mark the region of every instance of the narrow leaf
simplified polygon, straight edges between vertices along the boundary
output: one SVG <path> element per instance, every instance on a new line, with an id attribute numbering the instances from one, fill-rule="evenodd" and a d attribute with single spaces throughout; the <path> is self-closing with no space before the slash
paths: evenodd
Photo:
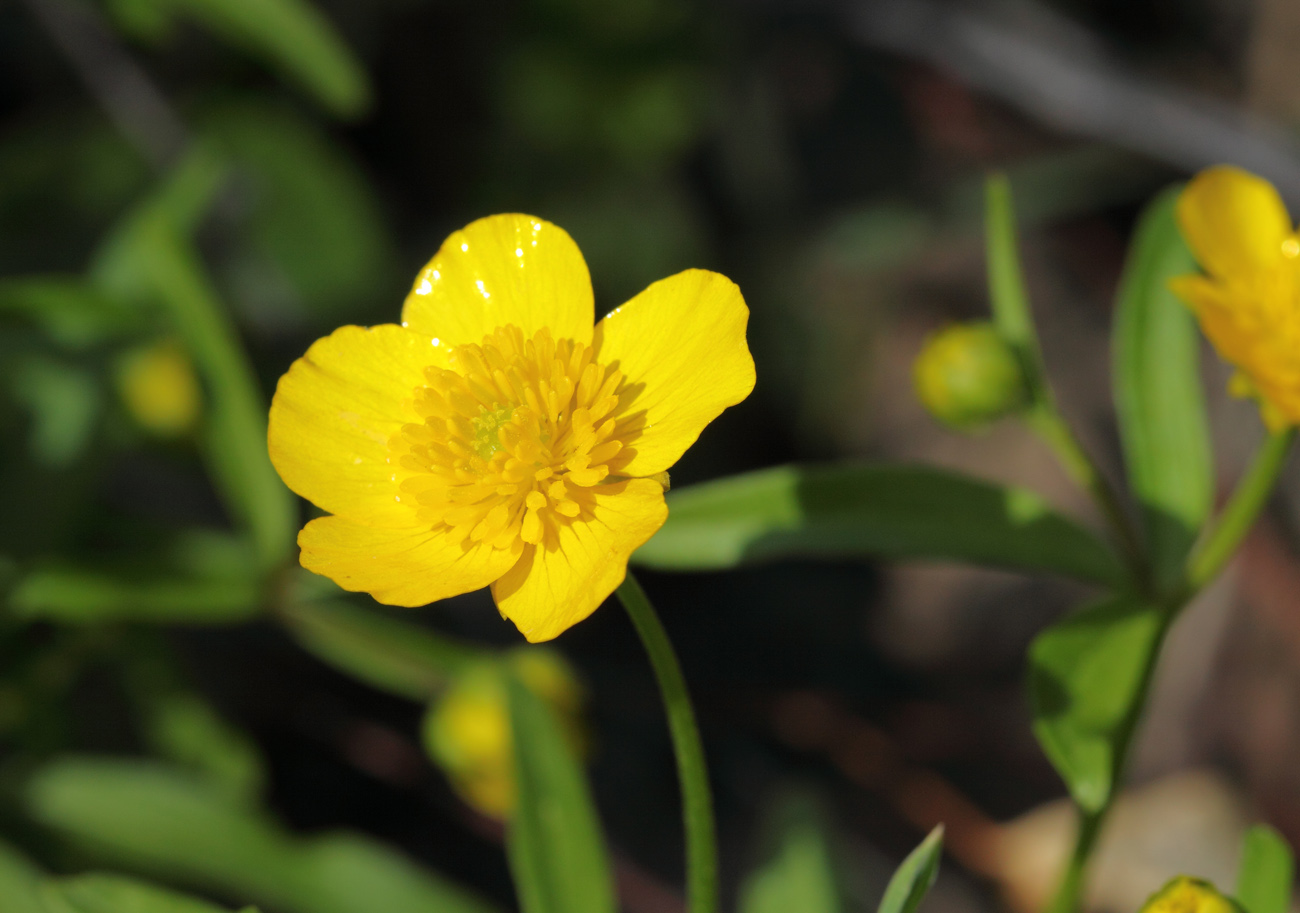
<path id="1" fill-rule="evenodd" d="M 1285 838 L 1273 828 L 1261 824 L 1250 828 L 1245 835 L 1235 897 L 1248 913 L 1287 913 L 1291 906 L 1294 865 L 1294 856 Z"/>
<path id="2" fill-rule="evenodd" d="M 666 525 L 634 555 L 634 561 L 655 568 L 686 570 L 723 568 L 765 559 L 869 557 L 895 559 L 947 559 L 1061 574 L 1095 582 L 1113 583 L 1123 578 L 1122 565 L 1107 546 L 1027 490 L 998 486 L 942 470 L 920 466 L 850 465 L 818 467 L 785 466 L 744 474 L 671 492 L 668 497 L 670 512 Z"/>
<path id="3" fill-rule="evenodd" d="M 915 913 L 936 879 L 942 852 L 943 828 L 940 824 L 902 862 L 891 878 L 878 908 L 878 913 Z"/>
<path id="4" fill-rule="evenodd" d="M 517 807 L 507 829 L 507 850 L 523 913 L 612 913 L 616 910 L 612 879 L 601 829 L 583 770 L 565 739 L 561 727 L 545 702 L 513 675 L 508 678 L 517 788 Z"/>
<path id="5" fill-rule="evenodd" d="M 198 899 L 124 876 L 105 874 L 88 874 L 49 882 L 45 885 L 46 899 L 51 908 L 50 913 L 126 913 L 229 913 L 226 909 Z"/>
<path id="6" fill-rule="evenodd" d="M 416 865 L 397 852 L 361 836 L 343 833 L 308 839 L 292 837 L 263 812 L 231 800 L 211 783 L 161 763 L 73 756 L 51 763 L 36 773 L 27 786 L 26 807 L 33 818 L 71 838 L 85 850 L 114 865 L 192 886 L 252 900 L 265 908 L 295 913 L 416 913 L 489 913 L 493 908 L 461 888 Z"/>
<path id="7" fill-rule="evenodd" d="M 14 847 L 0 839 L 0 895 L 5 913 L 48 913 L 42 902 L 40 886 L 45 874 Z"/>
<path id="8" fill-rule="evenodd" d="M 195 579 L 172 577 L 134 579 L 118 574 L 68 566 L 56 566 L 32 571 L 21 580 L 10 595 L 10 606 L 20 617 L 48 619 L 73 624 L 121 620 L 181 623 L 222 623 L 247 619 L 259 612 L 260 594 L 255 582 L 238 579 Z"/>
<path id="9" fill-rule="evenodd" d="M 1130 484 L 1143 510 L 1145 530 L 1158 583 L 1166 588 L 1177 583 L 1187 552 L 1212 507 L 1214 478 L 1200 370 L 1200 343 L 1192 313 L 1169 289 L 1169 279 L 1196 271 L 1195 261 L 1181 236 L 1174 215 L 1179 188 L 1171 188 L 1151 203 L 1141 217 L 1121 281 L 1114 320 L 1113 358 L 1115 399 Z"/>
<path id="10" fill-rule="evenodd" d="M 275 473 L 266 450 L 266 406 L 250 362 L 230 320 L 188 238 L 219 185 L 223 174 L 221 162 L 201 147 L 190 155 L 153 197 L 119 226 L 98 254 L 93 273 L 103 289 L 123 297 L 140 298 L 162 305 L 193 357 L 209 389 L 210 406 L 201 437 L 216 480 L 234 516 L 249 528 L 263 568 L 276 566 L 288 557 L 297 523 L 296 502 Z"/>
<path id="11" fill-rule="evenodd" d="M 79 350 L 138 331 L 141 323 L 139 315 L 98 290 L 82 277 L 50 275 L 0 280 L 0 314 L 20 316 L 39 326 L 53 342 L 67 349 Z"/>
<path id="12" fill-rule="evenodd" d="M 168 0 L 168 4 L 184 11 L 218 35 L 266 61 L 313 95 L 320 104 L 336 115 L 347 117 L 360 115 L 370 103 L 370 87 L 364 69 L 328 19 L 309 0 Z"/>
<path id="13" fill-rule="evenodd" d="M 765 864 L 745 880 L 741 890 L 740 913 L 789 913 L 796 910 L 802 913 L 839 913 L 843 909 L 828 839 L 821 819 L 812 803 L 801 797 L 794 797 L 784 803 L 778 814 L 781 819 L 778 848 Z"/>
<path id="14" fill-rule="evenodd" d="M 987 266 L 990 298 L 995 323 L 1005 338 L 1017 347 L 1037 347 L 1037 342 L 1020 262 L 1014 205 L 1009 181 L 1004 174 L 989 176 L 986 183 L 985 220 Z"/>
<path id="15" fill-rule="evenodd" d="M 1049 628 L 1036 638 L 1029 651 L 1029 687 L 1036 737 L 1081 808 L 1094 813 L 1107 803 L 1114 785 L 1117 761 L 1131 732 L 1138 710 L 1137 703 L 1155 661 L 1165 621 L 1162 610 L 1127 596 L 1112 596 L 1092 605 Z"/>
<path id="16" fill-rule="evenodd" d="M 285 607 L 281 616 L 300 644 L 319 659 L 374 687 L 417 700 L 426 701 L 451 678 L 482 657 L 480 650 L 424 628 L 342 602 L 303 602 Z"/>
<path id="17" fill-rule="evenodd" d="M 1021 266 L 1014 204 L 1009 180 L 1001 173 L 987 178 L 985 189 L 985 221 L 987 269 L 991 309 L 995 326 L 1017 353 L 1036 401 L 1041 403 L 1048 395 L 1044 384 L 1041 354 Z"/>

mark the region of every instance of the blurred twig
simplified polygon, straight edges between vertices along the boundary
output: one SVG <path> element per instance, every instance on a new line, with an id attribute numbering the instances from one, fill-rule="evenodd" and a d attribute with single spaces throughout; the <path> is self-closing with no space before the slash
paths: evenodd
<path id="1" fill-rule="evenodd" d="M 91 5 L 65 0 L 24 0 L 28 9 L 46 30 L 119 130 L 153 165 L 161 170 L 175 161 L 186 143 L 186 130 L 183 123 L 163 94 L 122 46 L 108 24 Z"/>
<path id="2" fill-rule="evenodd" d="M 845 18 L 852 34 L 863 43 L 927 61 L 1057 129 L 1113 143 L 1187 171 L 1229 161 L 1267 177 L 1292 201 L 1300 201 L 1300 149 L 1279 129 L 1228 104 L 1135 73 L 1108 56 L 1100 42 L 1082 28 L 1034 4 L 1017 4 L 1014 23 L 964 4 L 946 4 L 930 0 L 864 0 L 846 9 Z"/>

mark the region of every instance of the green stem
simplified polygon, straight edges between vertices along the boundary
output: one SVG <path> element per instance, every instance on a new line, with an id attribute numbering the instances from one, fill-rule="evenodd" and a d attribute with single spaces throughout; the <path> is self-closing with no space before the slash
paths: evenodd
<path id="1" fill-rule="evenodd" d="M 1087 490 L 1102 513 L 1136 582 L 1143 588 L 1147 588 L 1149 575 L 1143 546 L 1135 528 L 1111 485 L 1081 445 L 1069 426 L 1049 400 L 1041 400 L 1026 414 L 1026 422 L 1054 451 L 1066 471 L 1075 482 Z"/>
<path id="2" fill-rule="evenodd" d="M 1271 435 L 1258 450 L 1249 468 L 1220 515 L 1214 528 L 1197 546 L 1188 560 L 1187 571 L 1187 590 L 1194 595 L 1220 572 L 1251 528 L 1266 502 L 1285 463 L 1296 435 L 1296 428 L 1289 428 Z"/>
<path id="3" fill-rule="evenodd" d="M 1121 782 L 1134 735 L 1148 699 L 1158 658 L 1169 630 L 1184 606 L 1220 572 L 1251 528 L 1264 506 L 1285 463 L 1296 434 L 1295 428 L 1272 434 L 1260 448 L 1211 531 L 1193 551 L 1187 562 L 1186 582 L 1180 591 L 1166 600 L 1161 628 L 1152 645 L 1137 695 L 1116 741 L 1112 784 Z M 1115 793 L 1114 789 L 1105 806 L 1094 812 L 1079 810 L 1080 826 L 1073 851 L 1047 913 L 1076 913 L 1080 908 L 1088 865 Z"/>
<path id="4" fill-rule="evenodd" d="M 711 791 L 703 748 L 686 684 L 677 657 L 662 623 L 641 586 L 630 571 L 617 593 L 639 634 L 655 672 L 664 704 L 676 757 L 682 796 L 687 862 L 687 908 L 690 913 L 716 913 L 718 906 L 718 864 Z"/>
<path id="5" fill-rule="evenodd" d="M 1075 913 L 1079 908 L 1090 858 L 1100 832 L 1107 808 L 1095 813 L 1080 813 L 1079 829 L 1073 851 L 1059 885 L 1048 909 L 1048 913 Z"/>

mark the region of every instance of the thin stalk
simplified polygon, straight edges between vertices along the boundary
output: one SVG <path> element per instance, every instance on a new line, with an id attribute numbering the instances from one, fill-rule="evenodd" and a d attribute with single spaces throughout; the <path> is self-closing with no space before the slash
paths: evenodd
<path id="1" fill-rule="evenodd" d="M 1079 829 L 1071 856 L 1056 892 L 1048 908 L 1048 913 L 1074 913 L 1079 909 L 1089 862 L 1107 810 L 1103 809 L 1096 813 L 1087 813 L 1080 811 Z"/>
<path id="2" fill-rule="evenodd" d="M 1063 467 L 1075 482 L 1088 491 L 1100 510 L 1135 580 L 1143 589 L 1147 588 L 1149 574 L 1145 552 L 1137 531 L 1110 483 L 1081 445 L 1069 426 L 1049 400 L 1040 400 L 1026 416 L 1026 422 L 1055 453 Z"/>
<path id="3" fill-rule="evenodd" d="M 1260 448 L 1210 532 L 1193 551 L 1187 562 L 1186 578 L 1181 590 L 1167 599 L 1162 627 L 1152 646 L 1138 694 L 1116 743 L 1113 782 L 1115 786 L 1105 806 L 1093 813 L 1079 809 L 1080 825 L 1074 849 L 1047 913 L 1076 913 L 1080 909 L 1088 865 L 1118 786 L 1122 780 L 1134 734 L 1147 704 L 1157 662 L 1168 632 L 1182 610 L 1223 568 L 1254 524 L 1272 491 L 1296 437 L 1296 429 L 1290 428 L 1270 436 Z"/>
<path id="4" fill-rule="evenodd" d="M 652 664 L 664 704 L 675 753 L 682 797 L 687 863 L 687 908 L 690 913 L 716 913 L 718 906 L 718 862 L 711 790 L 703 749 L 692 705 L 679 662 L 666 632 L 648 597 L 630 571 L 617 593 L 638 632 Z"/>
<path id="5" fill-rule="evenodd" d="M 1220 515 L 1212 531 L 1197 545 L 1189 559 L 1187 567 L 1187 587 L 1193 595 L 1215 577 L 1231 557 L 1253 525 L 1258 514 L 1265 504 L 1284 465 L 1296 435 L 1296 429 L 1292 427 L 1271 435 L 1258 450 L 1250 466 Z"/>

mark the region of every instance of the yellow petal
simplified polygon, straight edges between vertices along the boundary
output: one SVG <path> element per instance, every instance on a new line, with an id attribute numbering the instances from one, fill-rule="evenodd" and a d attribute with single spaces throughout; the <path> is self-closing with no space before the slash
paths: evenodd
<path id="1" fill-rule="evenodd" d="M 331 516 L 310 521 L 298 536 L 303 567 L 329 578 L 346 590 L 368 592 L 378 601 L 387 605 L 418 606 L 485 587 L 508 570 L 519 558 L 522 548 L 496 549 L 483 543 L 470 545 L 444 530 L 432 531 L 426 528 L 387 529 L 364 526 L 344 518 Z"/>
<path id="2" fill-rule="evenodd" d="M 413 520 L 411 507 L 396 500 L 398 491 L 388 459 L 388 439 L 403 423 L 415 420 L 402 409 L 416 387 L 424 383 L 423 367 L 436 361 L 429 338 L 390 323 L 368 329 L 347 325 L 313 344 L 279 381 L 269 415 L 268 444 L 271 460 L 284 482 L 294 491 L 330 513 L 342 514 L 368 526 L 409 526 Z"/>
<path id="3" fill-rule="evenodd" d="M 444 346 L 477 343 L 500 326 L 515 324 L 529 337 L 547 327 L 556 338 L 569 337 L 584 343 L 590 342 L 594 318 L 593 295 L 587 266 L 576 244 L 562 228 L 527 215 L 508 214 L 485 217 L 452 234 L 417 277 L 402 310 L 402 324 L 440 340 Z"/>
<path id="4" fill-rule="evenodd" d="M 1178 221 L 1189 246 L 1207 272 L 1221 278 L 1250 273 L 1276 264 L 1282 255 L 1282 244 L 1291 237 L 1292 226 L 1284 204 L 1270 183 L 1241 169 L 1229 166 L 1219 166 L 1202 171 L 1187 186 L 1179 198 L 1177 209 Z"/>
<path id="5" fill-rule="evenodd" d="M 697 438 L 706 425 L 727 407 L 740 402 L 754 389 L 755 369 L 745 338 L 749 312 L 738 287 L 723 275 L 703 270 L 688 270 L 655 283 L 624 305 L 607 315 L 595 329 L 596 360 L 621 370 L 626 378 L 616 414 L 619 421 L 618 437 L 627 445 L 615 463 L 617 473 L 647 477 L 670 468 Z"/>
<path id="6" fill-rule="evenodd" d="M 661 486 L 651 480 L 634 479 L 594 488 L 594 515 L 559 528 L 558 536 L 549 537 L 543 544 L 526 546 L 519 562 L 491 586 L 500 613 L 511 620 L 531 643 L 550 640 L 592 613 L 624 581 L 629 555 L 652 536 L 668 517 Z"/>

